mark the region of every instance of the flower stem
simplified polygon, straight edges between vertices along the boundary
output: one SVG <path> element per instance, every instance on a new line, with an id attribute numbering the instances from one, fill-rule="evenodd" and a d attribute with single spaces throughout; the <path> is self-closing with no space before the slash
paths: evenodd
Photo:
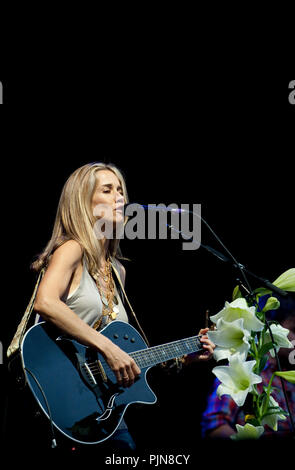
<path id="1" fill-rule="evenodd" d="M 268 408 L 269 400 L 271 389 L 272 382 L 275 375 L 275 373 L 273 373 L 269 382 L 266 393 L 266 399 L 263 407 L 261 413 L 262 417 L 265 414 Z"/>

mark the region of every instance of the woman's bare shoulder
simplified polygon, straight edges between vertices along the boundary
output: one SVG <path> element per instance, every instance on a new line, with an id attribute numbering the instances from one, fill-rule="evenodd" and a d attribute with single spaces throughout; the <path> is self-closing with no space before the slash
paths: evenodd
<path id="1" fill-rule="evenodd" d="M 73 275 L 80 266 L 83 254 L 80 244 L 73 240 L 68 240 L 60 246 L 56 248 L 51 257 L 47 268 L 38 290 L 36 301 L 36 309 L 38 310 L 42 304 L 42 299 L 58 296 L 61 300 L 69 288 L 69 284 Z"/>
<path id="2" fill-rule="evenodd" d="M 65 242 L 55 250 L 52 256 L 51 262 L 55 263 L 64 262 L 70 265 L 75 265 L 82 261 L 83 254 L 83 250 L 81 246 L 77 241 L 73 240 L 69 240 Z"/>

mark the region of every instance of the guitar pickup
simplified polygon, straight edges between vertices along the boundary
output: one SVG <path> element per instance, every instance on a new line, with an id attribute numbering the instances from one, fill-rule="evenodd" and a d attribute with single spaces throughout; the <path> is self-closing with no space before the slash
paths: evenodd
<path id="1" fill-rule="evenodd" d="M 85 378 L 86 378 L 90 385 L 94 386 L 97 385 L 97 380 L 99 376 L 106 384 L 107 380 L 107 376 L 101 363 L 100 360 L 96 360 L 96 361 L 91 363 L 91 368 L 90 366 L 87 362 L 83 362 L 81 365 L 81 370 Z"/>

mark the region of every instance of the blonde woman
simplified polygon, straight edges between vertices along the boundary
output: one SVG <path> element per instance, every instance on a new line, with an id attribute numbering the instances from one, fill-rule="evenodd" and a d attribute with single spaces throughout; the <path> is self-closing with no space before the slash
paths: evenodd
<path id="1" fill-rule="evenodd" d="M 114 221 L 118 224 L 123 217 L 123 207 L 127 199 L 126 187 L 122 176 L 118 169 L 111 165 L 95 163 L 83 166 L 74 172 L 67 181 L 62 192 L 58 208 L 52 237 L 44 251 L 33 265 L 36 270 L 46 266 L 46 271 L 39 287 L 35 303 L 35 309 L 45 321 L 50 321 L 85 345 L 89 346 L 101 352 L 114 372 L 119 383 L 130 386 L 140 371 L 134 360 L 112 342 L 92 327 L 102 313 L 103 306 L 99 290 L 107 298 L 109 286 L 106 281 L 109 259 L 109 255 L 116 257 L 118 251 L 119 239 L 98 239 L 95 234 L 94 227 L 97 218 L 93 214 L 97 206 L 110 206 Z M 125 278 L 125 270 L 122 264 L 116 260 L 123 283 Z M 121 307 L 117 319 L 127 320 L 126 312 Z"/>
<path id="2" fill-rule="evenodd" d="M 112 278 L 111 262 L 117 268 L 124 286 L 125 278 L 125 270 L 118 258 L 119 252 L 119 238 L 98 237 L 94 229 L 96 223 L 103 217 L 104 221 L 117 227 L 124 223 L 123 207 L 128 200 L 125 182 L 121 172 L 113 164 L 89 163 L 76 170 L 68 179 L 63 189 L 58 207 L 52 236 L 44 251 L 33 264 L 33 268 L 38 271 L 45 266 L 46 270 L 38 290 L 35 303 L 35 309 L 43 320 L 51 322 L 81 343 L 100 352 L 116 376 L 118 383 L 124 387 L 131 387 L 141 370 L 132 358 L 98 330 L 114 319 L 128 322 L 127 314 Z M 117 445 L 134 449 L 134 444 L 123 421 L 113 438 L 117 438 Z M 213 346 L 205 335 L 203 341 L 207 353 L 199 357 L 205 360 L 212 356 Z M 116 308 L 114 308 L 114 297 L 116 297 Z M 96 208 L 105 209 L 98 213 Z M 207 330 L 203 329 L 200 333 L 205 334 Z"/>

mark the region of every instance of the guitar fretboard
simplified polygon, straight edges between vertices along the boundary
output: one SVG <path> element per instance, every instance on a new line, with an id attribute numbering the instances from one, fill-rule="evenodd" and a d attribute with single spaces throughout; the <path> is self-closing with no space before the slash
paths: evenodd
<path id="1" fill-rule="evenodd" d="M 162 345 L 151 347 L 147 349 L 139 350 L 128 354 L 135 360 L 135 361 L 140 368 L 151 367 L 155 365 L 184 355 L 193 353 L 202 350 L 202 344 L 198 336 L 191 337 Z"/>

